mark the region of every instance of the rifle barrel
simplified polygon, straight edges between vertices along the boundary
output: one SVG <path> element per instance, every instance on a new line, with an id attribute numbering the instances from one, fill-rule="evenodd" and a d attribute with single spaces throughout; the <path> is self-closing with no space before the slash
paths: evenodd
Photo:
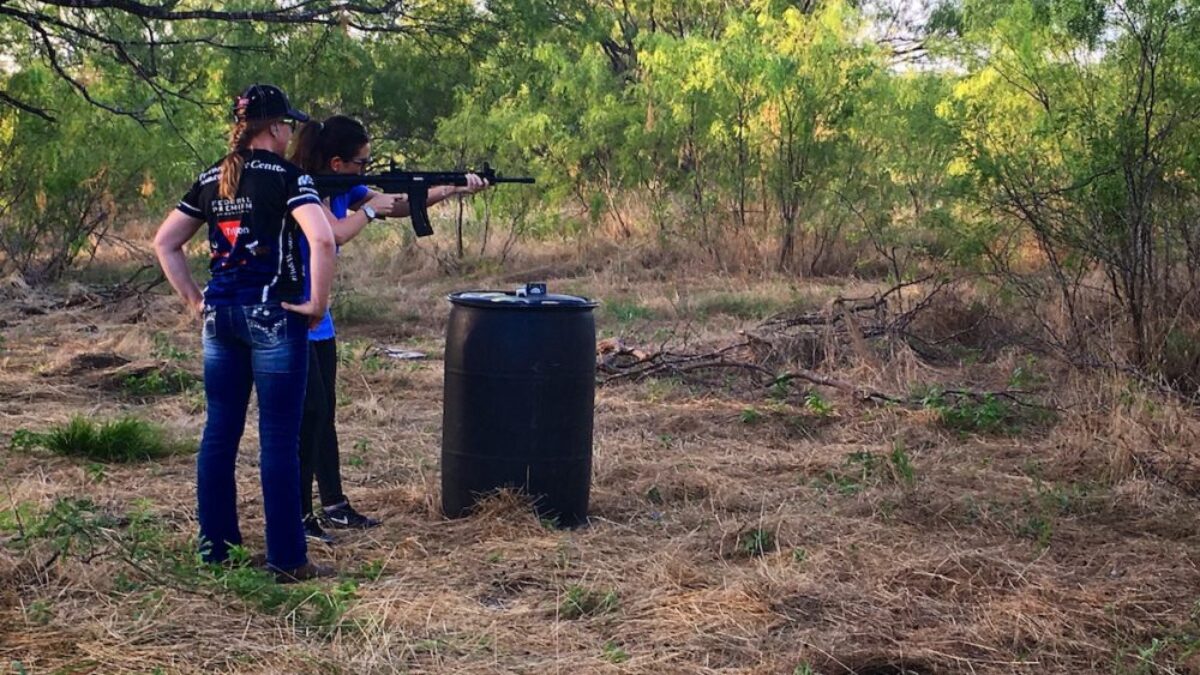
<path id="1" fill-rule="evenodd" d="M 349 189 L 357 185 L 364 185 L 376 187 L 385 192 L 404 192 L 410 189 L 443 185 L 464 186 L 468 184 L 466 176 L 468 172 L 418 172 L 390 171 L 378 174 L 346 175 L 341 174 L 312 176 L 320 193 L 327 194 Z M 492 170 L 477 172 L 479 176 L 494 185 L 503 183 L 526 184 L 535 184 L 535 178 L 522 176 L 514 177 L 498 175 Z"/>

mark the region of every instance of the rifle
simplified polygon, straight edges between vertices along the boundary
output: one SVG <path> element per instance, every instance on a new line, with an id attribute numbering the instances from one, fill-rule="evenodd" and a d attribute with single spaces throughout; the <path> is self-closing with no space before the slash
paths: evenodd
<path id="1" fill-rule="evenodd" d="M 447 185 L 467 186 L 467 173 L 474 173 L 492 185 L 507 183 L 533 184 L 535 180 L 531 177 L 508 177 L 500 175 L 486 163 L 477 171 L 415 172 L 397 170 L 393 162 L 388 170 L 377 174 L 350 175 L 330 174 L 313 176 L 319 194 L 324 197 L 343 193 L 358 185 L 367 185 L 387 194 L 407 194 L 413 229 L 418 237 L 432 235 L 433 231 L 427 211 L 428 191 L 430 187 Z"/>

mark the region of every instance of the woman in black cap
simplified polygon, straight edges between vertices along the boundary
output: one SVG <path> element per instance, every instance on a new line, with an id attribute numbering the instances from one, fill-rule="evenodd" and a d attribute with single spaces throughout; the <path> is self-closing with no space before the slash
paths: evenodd
<path id="1" fill-rule="evenodd" d="M 322 322 L 310 331 L 310 363 L 300 447 L 301 495 L 305 534 L 311 539 L 331 544 L 334 540 L 324 531 L 322 524 L 341 529 L 368 529 L 378 525 L 380 521 L 357 512 L 343 491 L 340 469 L 339 448 L 335 423 L 337 350 L 332 316 L 327 313 Z M 310 174 L 360 175 L 371 160 L 371 140 L 361 121 L 342 115 L 334 115 L 323 120 L 310 122 L 300 130 L 293 145 L 291 160 Z M 343 245 L 355 237 L 372 221 L 386 217 L 405 217 L 409 215 L 409 204 L 395 195 L 382 194 L 359 185 L 344 193 L 331 196 L 326 202 L 327 212 L 338 246 Z M 467 173 L 467 186 L 437 186 L 429 190 L 428 204 L 432 205 L 457 194 L 472 194 L 487 187 L 487 182 L 475 174 Z M 312 490 L 315 475 L 322 506 L 319 517 L 314 513 Z"/>
<path id="2" fill-rule="evenodd" d="M 307 331 L 325 316 L 334 266 L 334 236 L 311 178 L 283 157 L 297 123 L 309 118 L 291 107 L 286 95 L 275 86 L 255 83 L 235 99 L 228 155 L 203 173 L 159 228 L 154 245 L 165 275 L 191 311 L 202 318 L 207 419 L 197 460 L 198 514 L 202 552 L 207 562 L 225 562 L 230 546 L 242 544 L 236 508 L 235 462 L 252 387 L 257 390 L 259 408 L 260 468 L 266 526 L 266 563 L 281 582 L 332 575 L 331 569 L 309 563 L 300 514 L 298 444 L 308 366 Z M 190 274 L 183 246 L 207 222 L 211 279 L 202 293 Z M 307 275 L 299 253 L 302 238 L 311 250 Z"/>

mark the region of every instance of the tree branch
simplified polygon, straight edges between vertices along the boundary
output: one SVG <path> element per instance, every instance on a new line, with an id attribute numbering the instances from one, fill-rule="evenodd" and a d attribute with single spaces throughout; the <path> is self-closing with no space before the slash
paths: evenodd
<path id="1" fill-rule="evenodd" d="M 8 94 L 8 93 L 0 89 L 0 102 L 11 106 L 28 113 L 33 114 L 49 122 L 57 122 L 56 118 L 47 112 L 46 109 L 40 108 L 20 100 Z"/>
<path id="2" fill-rule="evenodd" d="M 178 10 L 175 2 L 158 4 L 129 0 L 32 0 L 20 3 L 0 0 L 0 19 L 8 18 L 30 29 L 32 41 L 56 76 L 65 81 L 92 106 L 147 124 L 150 107 L 174 97 L 202 107 L 212 104 L 189 97 L 185 89 L 176 87 L 172 77 L 160 74 L 161 50 L 189 46 L 208 47 L 232 51 L 265 51 L 264 47 L 251 44 L 229 44 L 219 36 L 220 27 L 250 22 L 288 26 L 318 26 L 369 33 L 391 33 L 443 35 L 461 41 L 459 22 L 438 14 L 414 15 L 409 4 L 403 0 L 355 1 L 305 0 L 280 2 L 275 8 L 240 11 L 206 8 Z M 132 109 L 106 100 L 89 91 L 87 80 L 76 71 L 76 58 L 97 54 L 128 70 L 135 82 L 142 82 L 152 90 L 154 100 Z M 0 91 L 0 106 L 8 106 L 55 122 L 55 117 L 45 108 Z M 213 34 L 194 37 L 172 37 L 166 25 L 184 22 L 210 22 Z M 130 20 L 141 24 L 142 30 L 128 24 Z M 471 17 L 462 13 L 463 22 Z"/>

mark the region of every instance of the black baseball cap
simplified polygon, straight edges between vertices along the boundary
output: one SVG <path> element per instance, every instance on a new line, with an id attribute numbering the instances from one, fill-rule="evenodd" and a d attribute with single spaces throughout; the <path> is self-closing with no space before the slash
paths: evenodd
<path id="1" fill-rule="evenodd" d="M 233 114 L 236 120 L 258 120 L 275 118 L 279 117 L 290 118 L 300 122 L 306 122 L 310 119 L 308 115 L 293 108 L 285 93 L 278 87 L 268 84 L 252 84 L 243 91 L 235 100 L 233 104 Z"/>

